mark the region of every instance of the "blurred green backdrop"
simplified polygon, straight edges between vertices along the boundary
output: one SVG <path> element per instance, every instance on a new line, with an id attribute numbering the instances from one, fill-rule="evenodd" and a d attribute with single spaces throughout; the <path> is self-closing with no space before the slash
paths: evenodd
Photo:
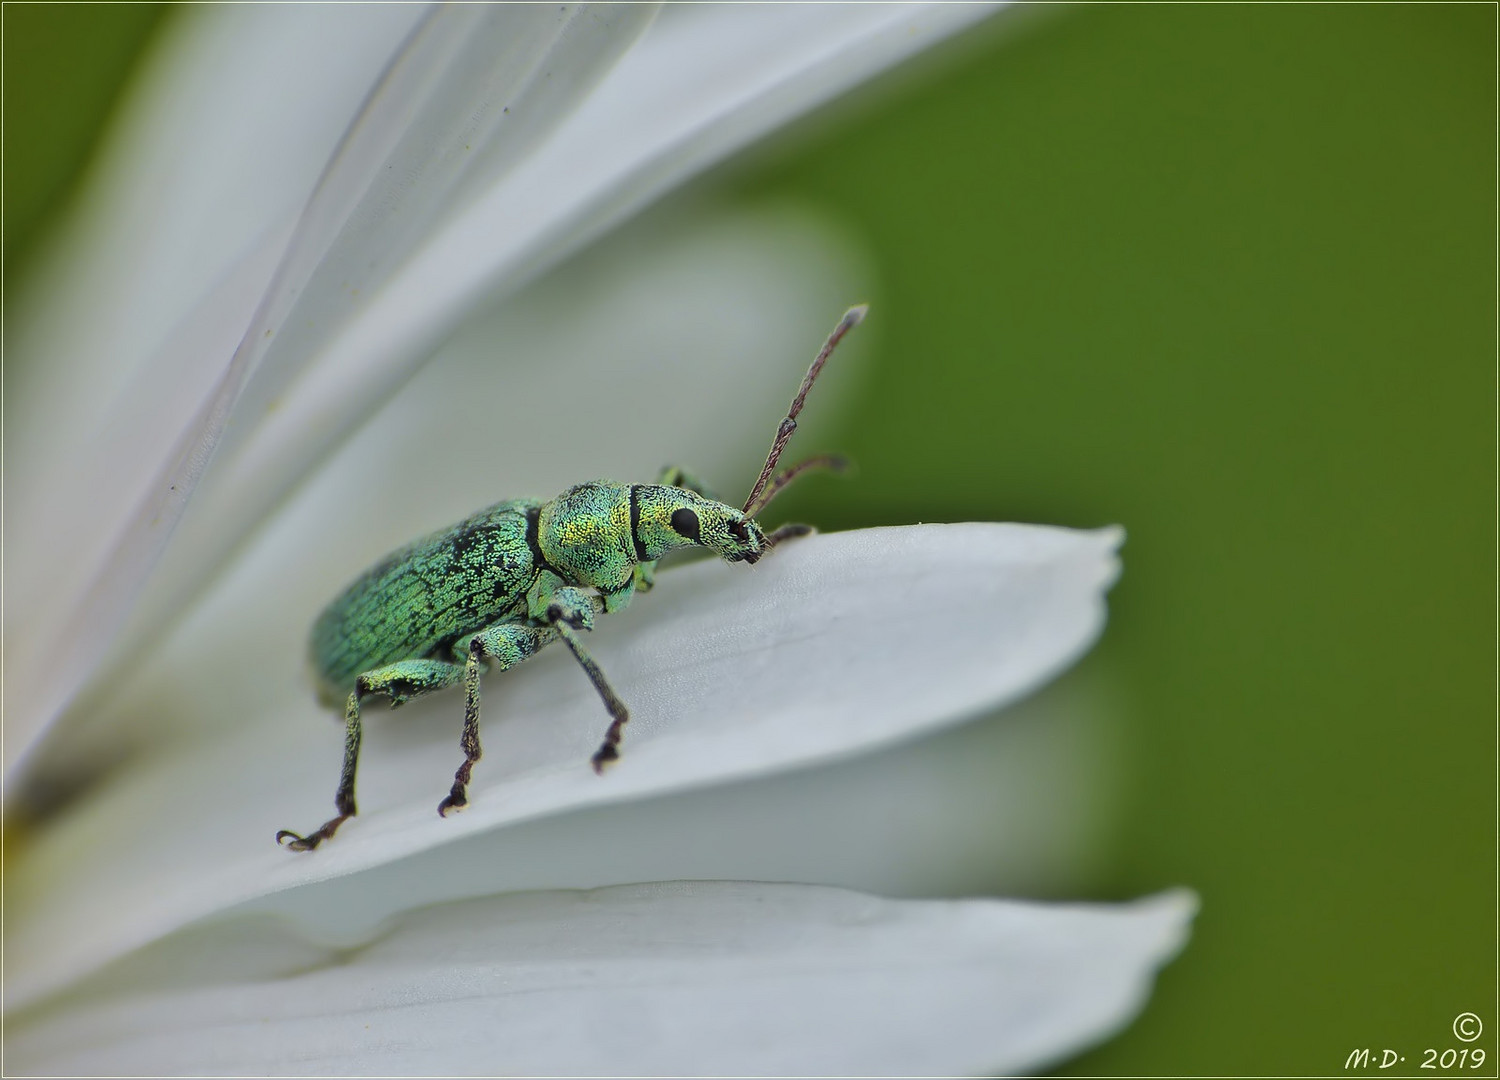
<path id="1" fill-rule="evenodd" d="M 1497 1059 L 1496 384 L 1496 9 L 1492 6 L 1126 6 L 1013 12 L 901 88 L 717 176 L 746 201 L 790 197 L 823 207 L 865 237 L 883 276 L 872 370 L 837 442 L 861 463 L 861 482 L 804 490 L 789 509 L 834 527 L 921 520 L 1012 519 L 1084 525 L 1124 522 L 1131 535 L 1106 637 L 1087 662 L 1123 689 L 1130 714 L 1132 776 L 1114 850 L 1092 892 L 1122 898 L 1184 882 L 1200 891 L 1204 905 L 1191 946 L 1165 973 L 1144 1018 L 1066 1073 L 1340 1073 L 1350 1049 L 1396 1047 L 1408 1060 L 1389 1072 L 1417 1074 L 1423 1049 L 1459 1046 L 1448 1027 L 1466 1009 L 1482 1016 L 1489 1076 Z M 20 271 L 41 222 L 62 203 L 129 65 L 160 20 L 156 7 L 5 7 L 4 12 L 4 256 L 8 274 Z"/>

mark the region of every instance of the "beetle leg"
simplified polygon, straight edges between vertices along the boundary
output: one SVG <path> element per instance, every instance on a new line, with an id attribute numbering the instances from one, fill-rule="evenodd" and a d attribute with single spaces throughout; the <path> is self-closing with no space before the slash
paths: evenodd
<path id="1" fill-rule="evenodd" d="M 774 546 L 784 541 L 813 534 L 817 531 L 814 526 L 798 523 L 788 523 L 777 528 L 767 535 L 768 546 Z"/>
<path id="2" fill-rule="evenodd" d="M 595 771 L 601 773 L 607 764 L 617 759 L 622 730 L 629 718 L 628 710 L 615 693 L 597 664 L 584 647 L 577 631 L 592 628 L 594 615 L 609 609 L 608 598 L 593 596 L 574 586 L 559 584 L 561 579 L 544 574 L 528 596 L 534 619 L 549 625 L 566 644 L 596 689 L 612 719 L 604 741 L 591 759 Z"/>
<path id="3" fill-rule="evenodd" d="M 463 809 L 467 804 L 466 786 L 470 781 L 473 766 L 483 756 L 479 733 L 481 664 L 487 660 L 495 670 L 505 670 L 527 659 L 553 640 L 554 636 L 550 629 L 515 623 L 503 623 L 488 628 L 474 635 L 469 643 L 463 676 L 466 693 L 465 719 L 460 744 L 466 758 L 458 769 L 449 795 L 439 804 L 438 814 L 445 817 L 450 811 Z"/>
<path id="4" fill-rule="evenodd" d="M 334 802 L 338 814 L 313 832 L 304 836 L 289 830 L 280 830 L 276 836 L 277 842 L 295 851 L 310 851 L 332 836 L 343 822 L 357 813 L 355 798 L 355 780 L 362 735 L 360 712 L 362 699 L 374 695 L 389 696 L 393 705 L 400 705 L 410 698 L 454 684 L 463 678 L 465 668 L 457 664 L 434 660 L 408 660 L 360 674 L 346 702 L 344 759 Z"/>
<path id="5" fill-rule="evenodd" d="M 629 721 L 629 711 L 609 684 L 602 671 L 584 647 L 576 631 L 565 622 L 559 620 L 553 624 L 555 629 L 589 678 L 604 704 L 612 719 L 604 740 L 590 761 L 596 773 L 602 774 L 604 767 L 619 758 L 618 750 L 624 725 Z"/>

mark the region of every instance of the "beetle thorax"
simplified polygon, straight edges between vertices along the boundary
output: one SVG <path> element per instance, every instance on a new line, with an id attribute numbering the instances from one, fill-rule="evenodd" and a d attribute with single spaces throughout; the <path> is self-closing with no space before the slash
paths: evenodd
<path id="1" fill-rule="evenodd" d="M 542 507 L 538 523 L 538 541 L 545 559 L 568 580 L 608 592 L 618 590 L 631 580 L 636 562 L 631 529 L 630 486 L 601 481 L 576 485 Z"/>

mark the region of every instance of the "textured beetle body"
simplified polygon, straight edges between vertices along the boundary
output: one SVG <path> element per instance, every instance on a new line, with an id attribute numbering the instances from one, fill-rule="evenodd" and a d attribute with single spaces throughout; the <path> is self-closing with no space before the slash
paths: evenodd
<path id="1" fill-rule="evenodd" d="M 335 705 L 351 692 L 359 675 L 403 660 L 422 659 L 465 662 L 470 637 L 490 626 L 508 622 L 546 623 L 545 610 L 530 613 L 527 600 L 546 570 L 564 584 L 597 591 L 602 610 L 615 612 L 627 604 L 642 576 L 640 572 L 671 550 L 701 543 L 707 521 L 711 546 L 732 561 L 757 559 L 765 543 L 761 530 L 738 510 L 683 488 L 660 485 L 625 485 L 600 481 L 574 486 L 549 502 L 531 499 L 503 501 L 388 555 L 346 588 L 316 619 L 310 638 L 309 657 L 322 699 Z M 746 520 L 745 541 L 736 542 L 727 523 Z M 687 536 L 671 526 L 674 513 L 680 523 L 697 522 Z"/>
<path id="2" fill-rule="evenodd" d="M 779 429 L 763 469 L 742 509 L 708 498 L 702 484 L 681 468 L 667 468 L 655 484 L 583 483 L 548 501 L 526 499 L 501 502 L 388 555 L 343 590 L 314 621 L 308 653 L 320 696 L 331 703 L 345 699 L 344 763 L 335 797 L 336 816 L 305 836 L 282 829 L 276 838 L 296 850 L 313 850 L 355 813 L 355 776 L 362 737 L 361 704 L 368 697 L 383 697 L 396 707 L 417 696 L 462 684 L 466 700 L 461 746 L 465 758 L 438 813 L 464 808 L 472 769 L 479 757 L 480 672 L 515 666 L 558 639 L 565 643 L 593 684 L 612 720 L 592 763 L 597 772 L 616 759 L 628 713 L 577 634 L 592 629 L 596 615 L 622 610 L 637 592 L 652 587 L 656 561 L 671 551 L 697 545 L 730 562 L 754 563 L 777 541 L 809 530 L 790 525 L 768 536 L 753 517 L 793 478 L 810 467 L 839 465 L 833 458 L 812 459 L 774 476 L 773 469 L 792 432 L 809 388 L 838 340 L 863 317 L 863 307 L 848 311 L 815 360 Z"/>
<path id="3" fill-rule="evenodd" d="M 539 500 L 512 500 L 496 504 L 452 526 L 393 552 L 349 585 L 315 620 L 309 644 L 309 658 L 321 695 L 328 704 L 342 704 L 359 674 L 402 660 L 418 658 L 463 660 L 451 648 L 462 638 L 490 624 L 525 616 L 525 598 L 540 570 L 527 538 L 543 503 Z"/>

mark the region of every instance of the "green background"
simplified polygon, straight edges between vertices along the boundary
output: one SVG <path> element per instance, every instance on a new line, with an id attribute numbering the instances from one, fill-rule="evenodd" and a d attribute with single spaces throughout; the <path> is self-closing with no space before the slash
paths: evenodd
<path id="1" fill-rule="evenodd" d="M 1121 688 L 1130 713 L 1131 772 L 1110 861 L 1098 868 L 1092 895 L 1124 898 L 1185 882 L 1204 899 L 1195 934 L 1135 1026 L 1064 1072 L 1340 1074 L 1349 1049 L 1397 1047 L 1412 1074 L 1424 1048 L 1458 1046 L 1448 1027 L 1463 1010 L 1481 1015 L 1490 1076 L 1497 1058 L 1496 397 L 1496 8 L 1481 6 L 1101 6 L 1003 15 L 987 34 L 870 102 L 713 178 L 750 202 L 790 197 L 826 208 L 862 236 L 879 262 L 881 336 L 867 355 L 873 368 L 837 442 L 861 463 L 860 481 L 789 495 L 789 508 L 833 528 L 916 520 L 1013 519 L 1130 529 L 1105 640 L 1087 662 Z M 156 7 L 8 7 L 4 9 L 4 260 L 13 274 L 80 168 L 130 62 L 161 20 Z"/>

